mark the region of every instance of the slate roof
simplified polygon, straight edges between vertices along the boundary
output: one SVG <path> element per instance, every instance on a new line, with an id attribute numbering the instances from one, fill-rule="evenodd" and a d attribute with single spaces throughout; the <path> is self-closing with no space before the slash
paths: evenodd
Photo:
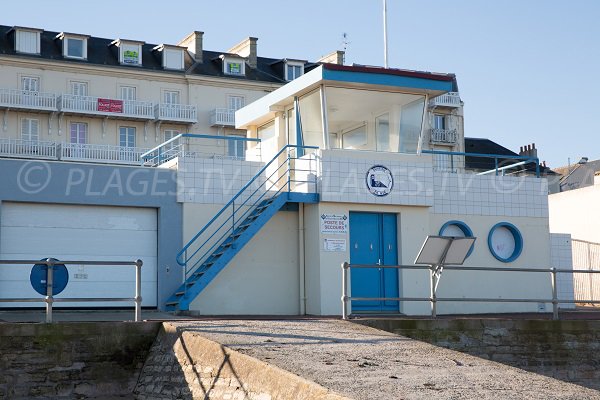
<path id="1" fill-rule="evenodd" d="M 553 171 L 563 176 L 561 180 L 560 187 L 561 191 L 576 189 L 583 187 L 594 185 L 594 174 L 600 171 L 600 160 L 594 160 L 582 165 L 578 164 L 556 168 Z"/>

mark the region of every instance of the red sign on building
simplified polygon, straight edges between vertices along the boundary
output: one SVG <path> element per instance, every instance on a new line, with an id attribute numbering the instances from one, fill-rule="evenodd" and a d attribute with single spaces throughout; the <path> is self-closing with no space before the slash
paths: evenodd
<path id="1" fill-rule="evenodd" d="M 98 98 L 97 105 L 97 110 L 101 112 L 123 113 L 123 100 L 117 100 Z"/>

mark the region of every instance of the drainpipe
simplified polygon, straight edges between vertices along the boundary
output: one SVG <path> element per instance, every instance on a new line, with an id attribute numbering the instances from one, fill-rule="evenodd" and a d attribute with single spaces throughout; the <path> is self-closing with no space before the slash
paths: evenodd
<path id="1" fill-rule="evenodd" d="M 298 239 L 299 257 L 299 291 L 300 297 L 299 301 L 300 307 L 300 315 L 305 315 L 306 313 L 305 279 L 305 252 L 304 239 L 305 235 L 304 216 L 304 203 L 299 203 L 298 221 L 299 231 Z"/>

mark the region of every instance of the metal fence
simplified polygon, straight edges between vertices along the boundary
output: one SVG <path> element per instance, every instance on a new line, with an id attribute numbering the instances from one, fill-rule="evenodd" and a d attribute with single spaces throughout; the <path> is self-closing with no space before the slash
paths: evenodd
<path id="1" fill-rule="evenodd" d="M 598 297 L 580 300 L 566 299 L 559 299 L 557 288 L 557 274 L 562 273 L 578 275 L 589 275 L 600 274 L 600 270 L 543 268 L 482 267 L 446 266 L 398 265 L 394 266 L 351 264 L 344 262 L 342 266 L 342 315 L 344 320 L 349 318 L 349 301 L 383 301 L 430 302 L 432 318 L 437 318 L 437 302 L 471 302 L 494 303 L 553 303 L 553 319 L 559 319 L 558 307 L 559 303 L 576 303 L 583 302 L 591 304 L 600 304 Z M 541 273 L 548 274 L 551 281 L 552 293 L 550 298 L 489 298 L 438 297 L 436 294 L 440 279 L 443 271 L 468 271 Z M 430 297 L 381 297 L 377 298 L 365 297 L 352 297 L 348 295 L 350 284 L 350 270 L 358 268 L 367 269 L 377 269 L 386 268 L 402 270 L 429 270 L 430 276 Z"/>
<path id="2" fill-rule="evenodd" d="M 582 240 L 572 239 L 572 247 L 573 267 L 578 268 L 583 270 L 600 272 L 600 243 L 596 243 Z M 576 302 L 581 305 L 585 305 L 590 304 L 585 299 L 595 299 L 600 298 L 600 276 L 593 274 L 574 275 L 574 294 Z"/>
<path id="3" fill-rule="evenodd" d="M 45 260 L 0 260 L 0 266 L 5 265 L 32 265 L 41 264 L 47 266 L 46 290 L 46 297 L 28 298 L 0 298 L 0 303 L 34 302 L 42 302 L 46 303 L 46 322 L 51 324 L 52 320 L 53 303 L 58 302 L 91 302 L 114 301 L 133 301 L 135 309 L 135 322 L 141 321 L 141 305 L 142 301 L 141 292 L 141 268 L 143 264 L 142 260 L 128 261 L 58 261 L 54 259 L 48 258 Z M 54 267 L 57 265 L 72 265 L 75 264 L 80 265 L 103 266 L 136 266 L 135 291 L 135 297 L 131 298 L 116 298 L 112 297 L 100 298 L 57 298 L 53 296 L 54 278 Z"/>

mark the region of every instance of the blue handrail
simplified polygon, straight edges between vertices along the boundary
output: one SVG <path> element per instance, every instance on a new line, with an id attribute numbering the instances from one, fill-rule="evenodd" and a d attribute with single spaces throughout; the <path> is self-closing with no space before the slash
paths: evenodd
<path id="1" fill-rule="evenodd" d="M 233 198 L 229 200 L 215 216 L 190 240 L 176 256 L 176 260 L 179 265 L 185 266 L 188 260 L 182 260 L 181 258 L 189 248 L 226 210 L 235 203 L 236 199 L 238 199 L 246 189 L 252 185 L 267 169 L 272 164 L 287 150 L 292 148 L 301 149 L 318 149 L 318 146 L 307 146 L 291 145 L 289 144 L 285 146 L 266 164 L 241 188 Z M 250 196 L 245 201 L 238 205 L 238 207 L 245 205 L 251 196 Z M 224 222 L 217 230 L 215 233 L 226 224 Z M 191 257 L 197 253 L 204 244 L 191 256 Z M 215 235 L 213 234 L 211 238 Z"/>
<path id="2" fill-rule="evenodd" d="M 471 153 L 463 152 L 459 152 L 439 150 L 422 150 L 422 153 L 427 154 L 439 154 L 455 156 L 460 156 L 480 158 L 487 158 L 494 159 L 495 163 L 495 168 L 498 172 L 498 159 L 506 159 L 523 160 L 527 162 L 535 163 L 536 167 L 536 177 L 539 178 L 540 174 L 539 158 L 535 157 L 528 156 L 500 154 Z"/>

